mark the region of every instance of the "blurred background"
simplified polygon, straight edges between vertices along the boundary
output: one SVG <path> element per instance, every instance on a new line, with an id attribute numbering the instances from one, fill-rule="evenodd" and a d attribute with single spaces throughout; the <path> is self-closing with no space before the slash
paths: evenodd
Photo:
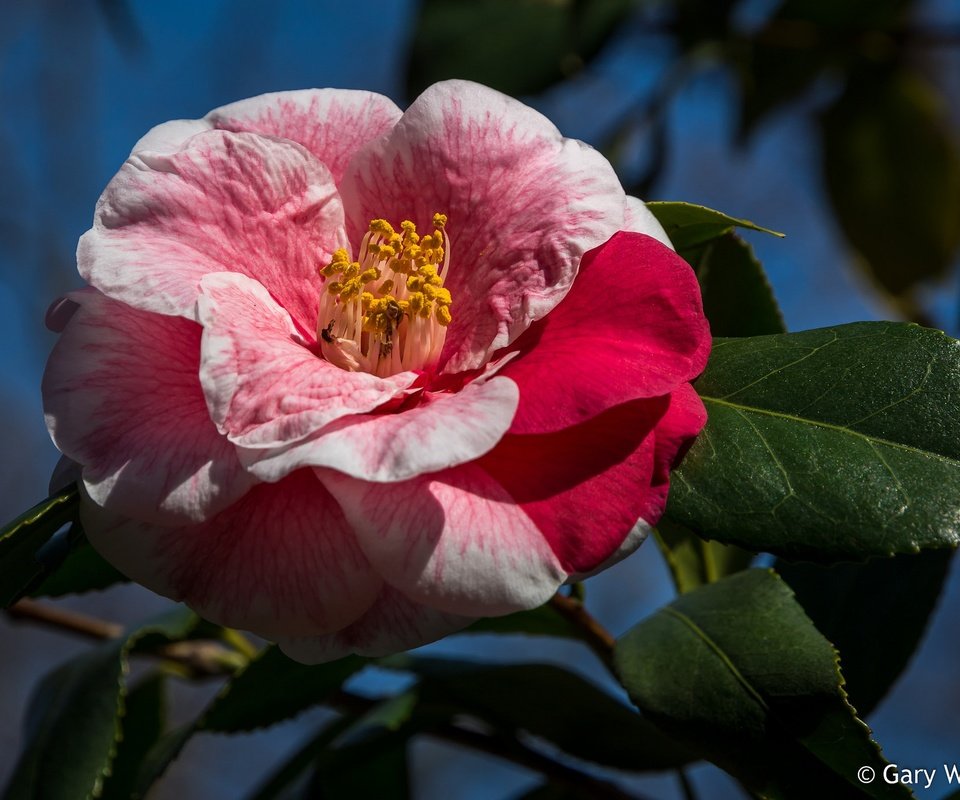
<path id="1" fill-rule="evenodd" d="M 395 2 L 311 0 L 165 0 L 4 0 L 0 45 L 0 393 L 0 517 L 7 520 L 42 498 L 57 455 L 43 425 L 38 385 L 53 338 L 43 327 L 43 313 L 53 297 L 80 284 L 73 259 L 77 239 L 90 224 L 96 198 L 139 137 L 153 125 L 173 118 L 195 118 L 224 103 L 270 91 L 310 87 L 362 88 L 386 94 L 403 107 L 428 83 L 447 77 L 471 77 L 519 97 L 548 115 L 565 134 L 594 144 L 612 160 L 628 190 L 642 198 L 698 202 L 788 234 L 784 241 L 760 234 L 747 236 L 767 270 L 790 331 L 861 319 L 908 318 L 958 335 L 960 297 L 960 6 L 953 0 L 405 0 Z M 917 656 L 887 699 L 868 720 L 890 761 L 909 768 L 940 765 L 960 758 L 960 576 L 952 575 Z M 322 712 L 309 712 L 292 722 L 248 737 L 197 736 L 152 796 L 233 800 L 247 793 L 322 720 Z M 22 713 L 31 689 L 45 672 L 87 645 L 63 635 L 3 619 L 0 624 L 0 783 L 4 784 L 18 753 Z M 517 798 L 538 782 L 536 776 L 512 765 L 425 739 L 412 747 L 411 777 L 417 798 Z M 617 635 L 670 598 L 672 589 L 655 547 L 651 543 L 628 561 L 587 583 L 589 608 Z M 591 655 L 574 644 L 510 637 L 463 636 L 432 645 L 431 653 L 477 654 L 490 660 L 557 660 L 614 690 Z M 133 586 L 61 601 L 110 620 L 132 621 L 165 607 L 167 602 Z M 740 790 L 720 772 L 706 765 L 692 771 L 692 781 L 703 798 L 742 798 Z M 626 786 L 666 800 L 684 796 L 674 775 L 616 778 Z M 214 688 L 188 686 L 173 697 L 173 720 L 193 714 Z M 386 676 L 364 677 L 357 690 L 376 693 L 388 689 Z M 943 796 L 942 786 L 919 796 Z"/>

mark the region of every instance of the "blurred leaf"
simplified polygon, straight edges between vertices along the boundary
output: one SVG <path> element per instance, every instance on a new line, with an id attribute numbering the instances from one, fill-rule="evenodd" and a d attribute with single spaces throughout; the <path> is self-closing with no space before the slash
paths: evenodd
<path id="1" fill-rule="evenodd" d="M 111 767 L 111 772 L 104 785 L 100 800 L 128 800 L 136 790 L 138 773 L 148 753 L 162 735 L 165 723 L 165 677 L 159 674 L 150 676 L 132 689 L 126 699 L 124 714 L 121 721 L 121 738 L 117 745 L 117 752 Z"/>
<path id="2" fill-rule="evenodd" d="M 248 731 L 269 726 L 294 717 L 308 708 L 321 703 L 340 687 L 345 680 L 366 666 L 367 660 L 358 656 L 351 656 L 325 664 L 313 666 L 303 665 L 288 658 L 274 644 L 266 648 L 240 672 L 228 681 L 197 723 L 197 729 L 229 733 Z"/>
<path id="3" fill-rule="evenodd" d="M 411 45 L 407 77 L 407 96 L 412 99 L 432 83 L 449 78 L 471 79 L 514 96 L 539 92 L 577 71 L 598 52 L 632 11 L 632 0 L 424 0 Z"/>
<path id="4" fill-rule="evenodd" d="M 582 629 L 572 624 L 547 603 L 531 610 L 516 612 L 505 616 L 483 618 L 479 619 L 460 634 L 522 634 L 536 636 L 548 636 L 560 638 L 580 639 L 584 637 Z"/>
<path id="5" fill-rule="evenodd" d="M 690 262 L 695 268 L 701 287 L 705 312 L 714 336 L 741 337 L 786 332 L 782 315 L 766 275 L 749 244 L 731 231 L 704 245 L 695 263 Z"/>
<path id="6" fill-rule="evenodd" d="M 747 220 L 738 219 L 700 205 L 682 202 L 667 201 L 647 202 L 647 207 L 662 225 L 678 253 L 686 259 L 686 253 L 694 251 L 703 245 L 730 232 L 739 227 L 771 234 L 781 238 L 783 234 L 761 227 Z"/>
<path id="7" fill-rule="evenodd" d="M 118 583 L 129 582 L 128 578 L 105 560 L 84 537 L 74 547 L 59 566 L 50 574 L 29 594 L 33 597 L 58 597 L 68 594 L 102 590 Z"/>
<path id="8" fill-rule="evenodd" d="M 805 563 L 791 564 L 779 561 L 775 568 L 793 589 L 799 602 L 818 629 L 839 651 L 849 700 L 861 717 L 866 717 L 886 694 L 907 665 L 919 642 L 940 596 L 955 551 L 928 551 L 858 564 L 840 564 L 827 568 Z"/>
<path id="9" fill-rule="evenodd" d="M 741 780 L 753 792 L 769 798 L 808 800 L 812 797 L 847 798 L 911 798 L 907 788 L 879 781 L 863 785 L 857 778 L 857 768 L 869 764 L 880 774 L 886 762 L 845 699 L 834 649 L 817 631 L 779 577 L 769 570 L 748 570 L 684 595 L 633 628 L 617 642 L 614 664 L 626 689 L 639 708 L 668 733 L 705 754 L 709 759 Z"/>
<path id="10" fill-rule="evenodd" d="M 848 240 L 863 259 L 859 263 L 882 288 L 896 296 L 905 294 L 919 282 L 944 275 L 960 245 L 960 155 L 935 92 L 917 76 L 904 71 L 881 73 L 871 71 L 852 80 L 833 106 L 822 117 L 824 177 L 836 217 Z"/>
<path id="11" fill-rule="evenodd" d="M 828 562 L 955 546 L 960 538 L 956 508 L 960 487 L 960 344 L 941 333 L 909 324 L 865 322 L 790 334 L 716 340 L 707 370 L 695 385 L 708 410 L 708 424 L 673 477 L 667 515 L 704 537 L 789 558 Z"/>
<path id="12" fill-rule="evenodd" d="M 705 541 L 687 528 L 663 517 L 655 530 L 656 541 L 666 561 L 678 592 L 685 593 L 705 584 L 714 582 L 725 576 L 748 568 L 754 559 L 754 554 L 734 546 Z"/>
<path id="13" fill-rule="evenodd" d="M 127 695 L 126 678 L 129 654 L 135 649 L 153 647 L 162 642 L 178 641 L 188 636 L 199 622 L 199 617 L 185 609 L 178 610 L 138 628 L 124 638 L 108 642 L 68 662 L 45 677 L 36 688 L 28 707 L 23 750 L 4 794 L 4 800 L 74 800 L 98 796 L 111 769 L 122 733 L 122 721 Z"/>
<path id="14" fill-rule="evenodd" d="M 548 664 L 490 665 L 447 659 L 407 656 L 392 657 L 383 662 L 386 667 L 414 672 L 421 677 L 420 696 L 423 701 L 447 704 L 458 710 L 475 715 L 499 729 L 512 732 L 521 729 L 552 743 L 572 756 L 599 764 L 632 771 L 661 770 L 679 767 L 697 758 L 695 754 L 674 743 L 649 722 L 605 692 L 571 672 Z M 557 707 L 558 698 L 562 698 L 562 714 Z"/>
<path id="15" fill-rule="evenodd" d="M 65 538 L 63 547 L 56 552 L 41 552 L 44 547 L 58 530 L 76 519 L 79 497 L 76 487 L 72 485 L 41 502 L 0 529 L 0 607 L 9 606 L 26 593 L 66 555 L 68 547 Z"/>

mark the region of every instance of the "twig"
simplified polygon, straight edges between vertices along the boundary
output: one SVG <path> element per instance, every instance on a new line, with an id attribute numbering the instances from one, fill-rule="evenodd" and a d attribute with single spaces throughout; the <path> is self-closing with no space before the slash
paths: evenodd
<path id="1" fill-rule="evenodd" d="M 451 721 L 422 730 L 423 735 L 437 738 L 495 756 L 542 774 L 552 783 L 569 788 L 588 797 L 604 800 L 644 800 L 641 796 L 627 792 L 615 784 L 556 761 L 530 748 L 513 738 L 501 734 L 491 735 L 465 728 Z M 357 714 L 367 713 L 380 702 L 341 689 L 329 698 L 330 705 Z"/>
<path id="2" fill-rule="evenodd" d="M 6 610 L 9 617 L 19 620 L 27 620 L 55 630 L 71 632 L 86 638 L 100 641 L 118 638 L 123 634 L 123 626 L 81 613 L 24 598 Z"/>
<path id="3" fill-rule="evenodd" d="M 555 610 L 573 624 L 580 628 L 586 642 L 605 665 L 612 670 L 613 664 L 613 652 L 615 644 L 615 639 L 609 631 L 605 628 L 590 614 L 579 600 L 557 593 L 550 599 L 549 603 Z"/>

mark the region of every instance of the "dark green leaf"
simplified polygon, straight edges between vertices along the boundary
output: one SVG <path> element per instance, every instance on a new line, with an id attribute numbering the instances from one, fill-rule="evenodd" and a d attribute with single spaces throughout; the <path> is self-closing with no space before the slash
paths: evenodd
<path id="1" fill-rule="evenodd" d="M 4 800 L 32 800 L 39 797 L 45 800 L 72 800 L 97 796 L 110 769 L 122 734 L 121 720 L 125 709 L 127 660 L 131 650 L 184 639 L 199 622 L 194 613 L 179 609 L 173 613 L 138 628 L 124 638 L 109 642 L 63 665 L 40 682 L 29 705 L 24 748 L 4 795 Z"/>
<path id="2" fill-rule="evenodd" d="M 550 605 L 546 604 L 534 609 L 518 612 L 500 617 L 482 618 L 461 633 L 466 634 L 523 634 L 535 636 L 546 636 L 577 639 L 583 638 L 582 629 L 573 625 Z"/>
<path id="3" fill-rule="evenodd" d="M 674 475 L 667 515 L 704 537 L 789 558 L 828 562 L 955 546 L 960 536 L 960 519 L 955 512 L 960 491 L 960 344 L 938 332 L 903 323 L 859 323 L 798 333 L 716 341 L 708 368 L 696 385 L 709 413 L 708 425 Z"/>
<path id="4" fill-rule="evenodd" d="M 117 752 L 111 767 L 111 774 L 106 780 L 100 800 L 127 800 L 135 793 L 138 782 L 138 774 L 148 753 L 156 744 L 163 732 L 165 721 L 165 678 L 161 675 L 152 675 L 132 689 L 126 699 L 125 710 L 121 723 L 122 737 L 117 746 Z"/>
<path id="5" fill-rule="evenodd" d="M 690 262 L 695 268 L 702 292 L 704 308 L 713 335 L 717 337 L 740 337 L 782 333 L 786 331 L 782 315 L 764 271 L 749 245 L 734 233 L 728 233 L 705 245 L 696 263 Z"/>
<path id="6" fill-rule="evenodd" d="M 671 520 L 662 518 L 655 532 L 657 543 L 666 561 L 678 592 L 685 593 L 705 584 L 714 582 L 725 576 L 748 568 L 752 562 L 755 554 L 730 545 L 705 541 L 687 528 Z"/>
<path id="7" fill-rule="evenodd" d="M 307 708 L 321 703 L 340 687 L 344 681 L 366 665 L 367 661 L 361 657 L 351 656 L 330 663 L 314 666 L 303 665 L 288 658 L 274 645 L 266 648 L 239 673 L 230 680 L 207 709 L 198 724 L 199 729 L 222 732 L 240 732 L 268 726 L 295 716 Z"/>
<path id="8" fill-rule="evenodd" d="M 529 664 L 498 666 L 444 659 L 401 656 L 387 659 L 386 666 L 412 671 L 421 677 L 420 696 L 424 702 L 441 703 L 475 715 L 502 730 L 525 730 L 548 741 L 577 758 L 631 771 L 662 770 L 681 766 L 696 758 L 693 753 L 677 745 L 651 724 L 605 692 L 575 674 L 549 664 Z M 558 698 L 562 698 L 562 707 L 557 707 Z"/>
<path id="9" fill-rule="evenodd" d="M 632 0 L 424 0 L 411 46 L 407 80 L 408 97 L 413 98 L 432 83 L 449 78 L 471 79 L 512 95 L 528 94 L 538 92 L 562 80 L 579 69 L 600 50 L 631 10 Z"/>
<path id="10" fill-rule="evenodd" d="M 685 253 L 695 250 L 710 241 L 731 232 L 738 227 L 762 232 L 782 237 L 783 234 L 761 227 L 747 220 L 738 219 L 700 205 L 682 202 L 660 201 L 645 204 L 664 228 L 679 255 L 686 257 Z"/>
<path id="11" fill-rule="evenodd" d="M 861 259 L 860 263 L 881 286 L 893 295 L 903 295 L 920 281 L 943 275 L 955 256 L 960 242 L 960 153 L 936 93 L 919 77 L 904 71 L 881 73 L 871 71 L 851 81 L 844 93 L 822 118 L 824 175 L 837 220 Z"/>
<path id="12" fill-rule="evenodd" d="M 43 501 L 0 529 L 0 607 L 9 606 L 26 593 L 66 555 L 69 545 L 65 539 L 62 548 L 51 548 L 57 552 L 41 551 L 58 530 L 76 519 L 79 496 L 75 485 L 67 488 Z"/>
<path id="13" fill-rule="evenodd" d="M 638 707 L 669 734 L 699 751 L 743 782 L 751 791 L 769 798 L 808 800 L 812 797 L 847 798 L 910 798 L 909 790 L 880 781 L 863 785 L 857 778 L 857 769 L 867 764 L 880 774 L 886 763 L 864 724 L 857 719 L 845 698 L 834 649 L 817 631 L 785 585 L 771 570 L 748 570 L 684 595 L 632 629 L 616 643 L 615 666 L 624 685 Z"/>
<path id="14" fill-rule="evenodd" d="M 58 597 L 69 594 L 101 590 L 116 584 L 130 580 L 106 561 L 97 552 L 84 538 L 69 553 L 60 565 L 39 584 L 30 594 L 34 597 Z"/>
<path id="15" fill-rule="evenodd" d="M 827 568 L 805 563 L 797 564 L 777 562 L 776 569 L 790 585 L 807 614 L 819 630 L 839 651 L 849 699 L 861 717 L 866 717 L 884 696 L 908 663 L 936 606 L 954 551 L 925 552 L 869 561 L 863 564 L 840 564 Z"/>

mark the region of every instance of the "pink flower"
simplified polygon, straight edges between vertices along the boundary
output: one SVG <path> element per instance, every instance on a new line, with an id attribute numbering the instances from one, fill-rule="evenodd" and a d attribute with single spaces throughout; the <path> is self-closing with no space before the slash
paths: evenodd
<path id="1" fill-rule="evenodd" d="M 123 572 L 156 592 L 184 601 L 211 620 L 278 640 L 288 655 L 309 663 L 352 653 L 385 654 L 437 639 L 483 617 L 541 605 L 568 577 L 594 572 L 635 549 L 663 511 L 670 470 L 705 423 L 704 407 L 688 382 L 703 369 L 710 344 L 696 280 L 641 202 L 626 196 L 608 162 L 592 148 L 565 138 L 538 112 L 480 85 L 454 81 L 432 86 L 403 114 L 385 97 L 360 91 L 312 90 L 266 95 L 226 106 L 200 120 L 167 122 L 148 132 L 106 189 L 78 249 L 79 272 L 91 284 L 52 307 L 48 324 L 63 333 L 48 362 L 43 388 L 48 427 L 60 451 L 82 466 L 82 519 L 92 544 Z"/>

